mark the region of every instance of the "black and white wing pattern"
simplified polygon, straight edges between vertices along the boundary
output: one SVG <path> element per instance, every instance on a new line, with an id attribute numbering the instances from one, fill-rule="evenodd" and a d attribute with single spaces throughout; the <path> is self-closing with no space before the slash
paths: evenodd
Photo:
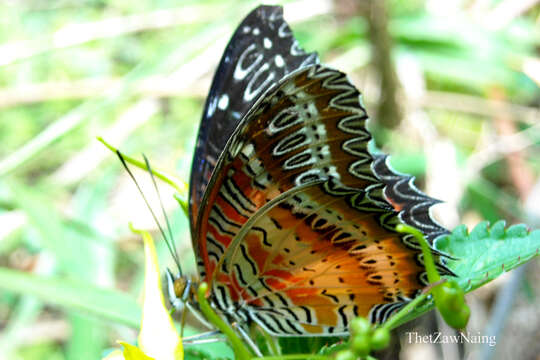
<path id="1" fill-rule="evenodd" d="M 283 16 L 283 9 L 279 6 L 266 6 L 262 5 L 252 11 L 237 28 L 226 48 L 214 77 L 205 105 L 195 150 L 190 179 L 190 199 L 191 229 L 194 229 L 200 203 L 218 158 L 222 152 L 227 141 L 242 118 L 253 105 L 258 97 L 286 75 L 300 68 L 320 62 L 316 53 L 307 53 L 300 48 Z"/>
<path id="2" fill-rule="evenodd" d="M 441 236 L 446 235 L 450 233 L 447 229 L 438 224 L 431 215 L 430 208 L 441 201 L 430 197 L 418 189 L 414 184 L 414 177 L 408 175 L 400 174 L 393 170 L 389 164 L 388 155 L 380 154 L 375 154 L 372 167 L 377 177 L 385 184 L 384 191 L 385 197 L 399 213 L 400 220 L 406 224 L 418 229 L 422 232 L 430 243 Z M 407 239 L 414 241 L 412 236 L 406 236 Z"/>

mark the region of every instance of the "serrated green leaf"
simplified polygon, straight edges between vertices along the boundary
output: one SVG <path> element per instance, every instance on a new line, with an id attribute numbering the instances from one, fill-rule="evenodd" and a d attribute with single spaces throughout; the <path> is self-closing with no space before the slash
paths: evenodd
<path id="1" fill-rule="evenodd" d="M 445 265 L 457 275 L 458 284 L 467 292 L 472 291 L 499 276 L 504 272 L 509 271 L 525 263 L 540 252 L 540 230 L 529 231 L 526 225 L 520 224 L 505 228 L 505 221 L 498 221 L 490 227 L 488 222 L 481 222 L 470 233 L 465 225 L 461 225 L 455 228 L 450 235 L 437 239 L 434 245 L 437 250 L 451 256 L 454 259 L 448 259 Z M 418 306 L 395 325 L 398 326 L 414 319 L 433 309 L 434 305 L 433 299 L 429 298 L 426 302 Z"/>
<path id="2" fill-rule="evenodd" d="M 513 225 L 506 229 L 504 221 L 499 221 L 491 226 L 486 222 L 479 223 L 469 234 L 465 226 L 458 227 L 449 236 L 439 239 L 435 244 L 436 249 L 451 256 L 456 259 L 448 260 L 447 265 L 458 277 L 458 282 L 465 291 L 471 291 L 494 279 L 503 273 L 521 265 L 533 257 L 539 254 L 540 244 L 540 230 L 529 231 L 525 225 Z"/>

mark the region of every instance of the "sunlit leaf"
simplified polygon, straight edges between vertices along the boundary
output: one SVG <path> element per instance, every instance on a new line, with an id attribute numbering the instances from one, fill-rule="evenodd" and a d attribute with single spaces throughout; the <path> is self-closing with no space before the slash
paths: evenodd
<path id="1" fill-rule="evenodd" d="M 0 289 L 35 296 L 49 303 L 58 305 L 131 326 L 137 327 L 140 316 L 140 309 L 134 298 L 120 291 L 96 287 L 84 282 L 77 281 L 70 279 L 45 277 L 0 267 Z"/>
<path id="2" fill-rule="evenodd" d="M 125 360 L 157 360 L 153 358 L 146 355 L 142 352 L 142 350 L 137 347 L 127 343 L 121 342 L 123 346 L 123 356 Z"/>
<path id="3" fill-rule="evenodd" d="M 171 318 L 165 306 L 156 252 L 153 240 L 149 233 L 140 231 L 144 241 L 145 257 L 145 278 L 143 304 L 143 313 L 142 317 L 141 328 L 138 339 L 140 348 L 147 354 L 157 359 L 170 360 L 174 360 L 183 359 L 183 348 L 181 339 L 178 334 Z"/>

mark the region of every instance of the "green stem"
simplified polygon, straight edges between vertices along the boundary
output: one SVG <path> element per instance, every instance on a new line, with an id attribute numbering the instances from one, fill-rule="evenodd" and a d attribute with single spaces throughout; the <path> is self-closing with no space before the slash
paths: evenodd
<path id="1" fill-rule="evenodd" d="M 431 248 L 420 231 L 410 226 L 402 224 L 396 225 L 396 230 L 401 233 L 408 233 L 414 236 L 420 244 L 424 258 L 424 263 L 428 277 L 428 279 L 432 284 L 440 281 L 440 276 L 436 268 L 431 251 Z M 413 310 L 417 306 L 426 299 L 428 295 L 433 289 L 428 290 L 430 291 L 425 292 L 418 296 L 399 311 L 388 319 L 381 327 L 391 330 L 399 325 L 401 320 Z"/>
<path id="2" fill-rule="evenodd" d="M 184 199 L 177 195 L 179 194 L 175 194 L 173 195 L 181 207 L 185 214 L 188 219 L 190 218 L 189 213 L 189 209 L 188 202 Z"/>
<path id="3" fill-rule="evenodd" d="M 417 240 L 421 246 L 422 251 L 424 258 L 424 264 L 428 277 L 429 283 L 436 283 L 441 279 L 434 262 L 430 247 L 423 235 L 419 230 L 410 226 L 402 224 L 400 224 L 395 227 L 398 232 L 412 234 Z"/>
<path id="4" fill-rule="evenodd" d="M 158 170 L 152 169 L 152 173 L 158 178 L 171 186 L 180 194 L 185 197 L 187 190 L 187 184 L 180 180 L 176 182 L 172 180 L 172 176 L 166 174 Z M 109 149 L 114 152 L 120 152 L 123 158 L 129 163 L 141 169 L 148 171 L 145 163 L 135 159 L 122 153 L 116 148 L 108 143 L 101 137 L 97 137 L 97 140 L 104 144 Z"/>
<path id="5" fill-rule="evenodd" d="M 278 348 L 277 342 L 277 338 L 273 337 L 267 332 L 266 331 L 261 329 L 258 332 L 264 339 L 269 348 L 270 355 L 269 356 L 279 355 L 280 352 Z"/>
<path id="6" fill-rule="evenodd" d="M 212 309 L 206 298 L 206 293 L 208 289 L 208 284 L 202 281 L 197 291 L 197 296 L 201 312 L 205 315 L 206 319 L 218 328 L 229 340 L 233 348 L 236 358 L 242 360 L 250 360 L 253 356 L 236 334 Z"/>
<path id="7" fill-rule="evenodd" d="M 381 326 L 390 330 L 400 325 L 401 320 L 423 301 L 424 301 L 431 292 L 436 292 L 440 282 L 441 282 L 441 278 L 436 268 L 431 251 L 431 248 L 421 232 L 415 228 L 404 224 L 400 224 L 395 227 L 398 232 L 412 234 L 420 244 L 424 258 L 424 264 L 428 277 L 429 282 L 434 285 L 432 288 L 418 296 L 399 311 Z"/>

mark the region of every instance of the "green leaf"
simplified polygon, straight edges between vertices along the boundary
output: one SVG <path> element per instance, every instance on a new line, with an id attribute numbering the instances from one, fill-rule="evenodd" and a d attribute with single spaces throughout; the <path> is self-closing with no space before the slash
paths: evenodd
<path id="1" fill-rule="evenodd" d="M 24 297 L 11 308 L 11 313 L 8 321 L 2 331 L 2 335 L 0 338 L 0 353 L 6 358 L 14 358 L 13 352 L 14 352 L 23 339 L 23 331 L 38 317 L 42 310 L 43 304 L 34 298 Z"/>
<path id="2" fill-rule="evenodd" d="M 71 336 L 66 346 L 66 358 L 70 359 L 87 360 L 92 360 L 99 359 L 103 348 L 107 345 L 108 336 L 105 325 L 101 322 L 88 316 L 75 312 L 70 312 L 68 316 L 71 332 Z"/>
<path id="3" fill-rule="evenodd" d="M 140 230 L 131 229 L 143 237 L 145 253 L 145 283 L 143 297 L 143 313 L 140 332 L 138 338 L 138 343 L 141 350 L 145 353 L 157 359 L 184 359 L 182 339 L 179 336 L 168 311 L 166 307 L 162 289 L 156 251 L 153 239 L 148 232 Z"/>
<path id="4" fill-rule="evenodd" d="M 465 225 L 457 226 L 450 235 L 437 239 L 434 245 L 437 250 L 453 257 L 455 259 L 448 259 L 445 265 L 457 275 L 456 281 L 465 292 L 469 292 L 496 278 L 506 271 L 511 270 L 524 263 L 540 253 L 540 230 L 529 231 L 525 225 L 515 225 L 505 228 L 505 221 L 499 221 L 490 227 L 488 222 L 483 222 L 479 224 L 469 233 Z M 435 308 L 432 296 L 425 302 L 416 307 L 393 326 L 393 328 L 412 320 Z"/>
<path id="5" fill-rule="evenodd" d="M 73 260 L 72 251 L 79 249 L 75 245 L 66 241 L 64 237 L 64 227 L 60 214 L 51 206 L 52 202 L 51 189 L 46 190 L 35 187 L 32 188 L 21 183 L 13 181 L 8 184 L 8 188 L 12 195 L 15 203 L 28 216 L 29 224 L 36 230 L 39 235 L 40 243 L 44 248 L 50 251 L 55 255 L 55 259 L 59 261 L 61 269 L 65 270 L 79 267 L 79 264 Z"/>
<path id="6" fill-rule="evenodd" d="M 313 352 L 313 349 L 320 349 L 323 347 L 327 347 L 344 340 L 347 338 L 339 337 L 280 337 L 279 340 L 279 344 L 281 348 L 283 354 L 290 354 L 309 353 Z"/>
<path id="7" fill-rule="evenodd" d="M 69 277 L 97 286 L 115 283 L 114 269 L 116 254 L 113 241 L 98 233 L 100 229 L 98 224 L 99 214 L 103 213 L 112 180 L 110 174 L 105 173 L 94 182 L 87 182 L 78 187 L 72 198 L 73 216 L 83 220 L 88 224 L 95 224 L 95 230 L 91 231 L 78 228 L 69 223 L 64 222 L 64 229 L 61 241 L 71 248 L 75 244 L 80 251 L 72 251 L 73 262 L 77 262 L 77 267 L 72 267 L 69 272 Z M 68 315 L 72 335 L 66 345 L 66 354 L 67 359 L 92 360 L 101 358 L 102 350 L 107 345 L 108 335 L 107 327 L 102 321 L 71 311 Z"/>
<path id="8" fill-rule="evenodd" d="M 479 224 L 469 233 L 464 225 L 458 227 L 448 236 L 437 240 L 435 244 L 436 249 L 453 257 L 456 260 L 448 260 L 447 265 L 458 277 L 457 281 L 466 292 L 471 291 L 501 275 L 504 271 L 508 271 L 521 265 L 540 253 L 540 230 L 529 231 L 525 225 L 515 225 L 505 228 L 505 221 L 498 221 L 490 227 L 488 222 L 483 222 Z"/>
<path id="9" fill-rule="evenodd" d="M 115 290 L 96 287 L 84 282 L 79 282 L 69 279 L 44 277 L 0 267 L 0 289 L 36 296 L 47 302 L 93 315 L 97 317 L 128 325 L 136 328 L 140 326 L 141 310 L 135 299 L 127 294 Z"/>
<path id="10" fill-rule="evenodd" d="M 127 343 L 123 342 L 120 343 L 124 346 L 123 354 L 125 359 L 128 360 L 155 360 L 155 359 L 146 355 L 138 348 L 137 347 Z"/>

